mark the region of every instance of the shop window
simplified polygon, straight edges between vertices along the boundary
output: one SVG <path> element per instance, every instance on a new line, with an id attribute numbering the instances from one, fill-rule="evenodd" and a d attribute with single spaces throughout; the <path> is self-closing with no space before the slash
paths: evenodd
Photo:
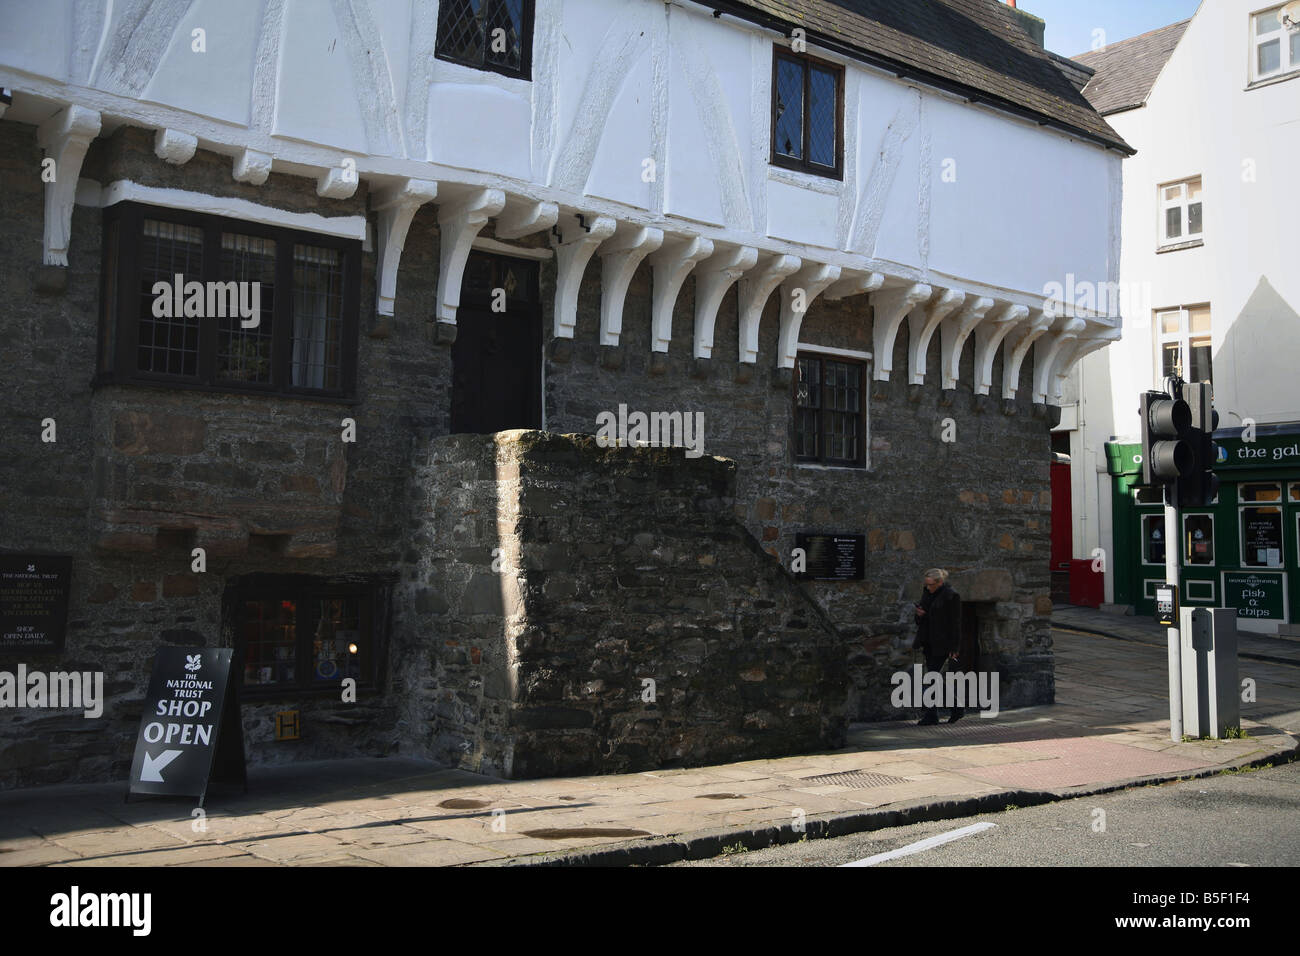
<path id="1" fill-rule="evenodd" d="M 1143 515 L 1142 520 L 1143 562 L 1149 564 L 1164 564 L 1166 560 L 1165 519 L 1162 513 L 1152 515 Z"/>
<path id="2" fill-rule="evenodd" d="M 1161 247 L 1186 244 L 1202 239 L 1202 181 L 1200 177 L 1159 186 L 1160 231 L 1159 238 Z"/>
<path id="3" fill-rule="evenodd" d="M 865 468 L 866 364 L 803 353 L 798 356 L 794 409 L 794 436 L 796 461 Z"/>
<path id="4" fill-rule="evenodd" d="M 1134 500 L 1137 505 L 1163 505 L 1164 501 L 1164 495 L 1162 486 L 1137 486 L 1132 489 Z"/>
<path id="5" fill-rule="evenodd" d="M 1159 356 L 1160 377 L 1157 386 L 1163 388 L 1164 378 L 1175 375 L 1189 382 L 1212 384 L 1212 362 L 1211 315 L 1209 306 L 1203 305 L 1156 312 L 1155 326 Z"/>
<path id="6" fill-rule="evenodd" d="M 1212 580 L 1208 581 L 1189 580 L 1185 581 L 1185 601 L 1190 602 L 1205 602 L 1213 605 L 1217 602 L 1216 591 L 1216 582 Z"/>
<path id="7" fill-rule="evenodd" d="M 1289 500 L 1292 502 L 1300 502 L 1300 482 L 1293 482 L 1289 484 Z"/>
<path id="8" fill-rule="evenodd" d="M 1281 502 L 1281 483 L 1265 482 L 1263 483 L 1243 483 L 1238 486 L 1238 502 Z"/>
<path id="9" fill-rule="evenodd" d="M 1240 507 L 1241 561 L 1242 567 L 1257 568 L 1283 568 L 1282 532 L 1283 526 L 1282 509 L 1277 506 Z"/>
<path id="10" fill-rule="evenodd" d="M 435 54 L 438 58 L 483 70 L 526 79 L 531 78 L 531 51 L 534 16 L 534 0 L 441 0 L 439 7 L 437 40 Z"/>
<path id="11" fill-rule="evenodd" d="M 775 47 L 774 52 L 771 113 L 771 164 L 834 178 L 842 178 L 844 69 L 837 65 Z"/>
<path id="12" fill-rule="evenodd" d="M 228 608 L 234 619 L 236 658 L 240 663 L 244 692 L 251 697 L 318 690 L 337 693 L 343 679 L 354 679 L 359 687 L 374 686 L 376 679 L 375 595 L 372 588 L 352 584 L 333 585 L 317 580 L 296 577 L 276 578 L 260 576 L 236 586 L 228 597 Z"/>
<path id="13" fill-rule="evenodd" d="M 1183 518 L 1184 545 L 1184 563 L 1189 566 L 1214 564 L 1214 516 L 1205 514 L 1185 514 Z"/>
<path id="14" fill-rule="evenodd" d="M 103 314 L 98 381 L 329 397 L 351 397 L 354 393 L 360 285 L 360 242 L 134 203 L 120 203 L 106 211 Z"/>
<path id="15" fill-rule="evenodd" d="M 1251 80 L 1256 81 L 1284 75 L 1294 71 L 1300 71 L 1300 24 L 1282 16 L 1284 5 L 1254 14 L 1251 19 L 1252 56 L 1251 61 Z"/>

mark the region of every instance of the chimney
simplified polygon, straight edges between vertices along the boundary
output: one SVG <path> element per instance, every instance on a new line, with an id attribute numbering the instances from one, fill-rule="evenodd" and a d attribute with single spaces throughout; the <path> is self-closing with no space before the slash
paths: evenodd
<path id="1" fill-rule="evenodd" d="M 1039 18 L 1018 8 L 1016 0 L 1007 0 L 1007 5 L 1012 14 L 1013 18 L 1029 36 L 1038 47 L 1042 48 L 1044 44 L 1045 22 Z"/>

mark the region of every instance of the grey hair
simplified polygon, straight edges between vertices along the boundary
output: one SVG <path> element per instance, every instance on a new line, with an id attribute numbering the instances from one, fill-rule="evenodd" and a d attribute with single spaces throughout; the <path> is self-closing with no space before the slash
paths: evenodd
<path id="1" fill-rule="evenodd" d="M 949 575 L 946 570 L 937 568 L 928 569 L 924 574 L 925 578 L 936 580 L 942 584 L 946 582 Z"/>

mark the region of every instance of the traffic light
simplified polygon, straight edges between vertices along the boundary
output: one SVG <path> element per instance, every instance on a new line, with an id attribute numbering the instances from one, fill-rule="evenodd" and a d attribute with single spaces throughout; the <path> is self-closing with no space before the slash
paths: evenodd
<path id="1" fill-rule="evenodd" d="M 1191 424 L 1192 414 L 1188 403 L 1180 397 L 1175 398 L 1163 392 L 1148 391 L 1141 396 L 1140 405 L 1142 452 L 1142 482 L 1148 486 L 1176 485 L 1180 476 L 1189 474 L 1194 464 L 1194 449 L 1184 436 Z"/>
<path id="2" fill-rule="evenodd" d="M 1190 409 L 1190 424 L 1186 434 L 1186 440 L 1192 451 L 1191 467 L 1177 481 L 1176 505 L 1180 508 L 1201 508 L 1209 506 L 1217 495 L 1219 482 L 1213 471 L 1217 456 L 1217 446 L 1212 439 L 1213 432 L 1217 429 L 1219 416 L 1212 406 L 1211 386 L 1204 383 L 1186 383 L 1181 386 L 1182 397 Z"/>

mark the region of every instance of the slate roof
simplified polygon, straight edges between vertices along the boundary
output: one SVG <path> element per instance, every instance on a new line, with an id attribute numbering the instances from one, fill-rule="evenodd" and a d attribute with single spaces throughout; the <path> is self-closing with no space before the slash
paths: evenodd
<path id="1" fill-rule="evenodd" d="M 809 43 L 881 67 L 1025 116 L 1130 154 L 1134 152 L 1081 94 L 1047 52 L 1032 41 L 1009 8 L 997 0 L 698 0 L 702 5 L 787 32 L 794 27 L 805 28 Z"/>
<path id="2" fill-rule="evenodd" d="M 1100 114 L 1105 115 L 1143 106 L 1155 82 L 1191 20 L 1186 20 L 1071 58 L 1095 70 L 1095 76 L 1084 89 L 1084 94 Z"/>

